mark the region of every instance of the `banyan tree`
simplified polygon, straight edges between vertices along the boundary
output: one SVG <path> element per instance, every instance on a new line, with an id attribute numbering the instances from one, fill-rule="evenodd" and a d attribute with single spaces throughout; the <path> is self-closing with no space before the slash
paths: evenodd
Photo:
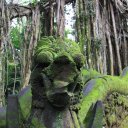
<path id="1" fill-rule="evenodd" d="M 128 93 L 128 31 L 128 0 L 40 0 L 36 0 L 29 2 L 26 4 L 21 4 L 16 1 L 10 0 L 0 0 L 0 107 L 0 128 L 8 127 L 9 128 L 93 128 L 128 128 L 128 101 L 127 97 Z M 66 6 L 70 5 L 74 12 L 73 20 L 75 20 L 73 27 L 74 31 L 75 41 L 66 38 L 65 29 L 65 20 Z"/>

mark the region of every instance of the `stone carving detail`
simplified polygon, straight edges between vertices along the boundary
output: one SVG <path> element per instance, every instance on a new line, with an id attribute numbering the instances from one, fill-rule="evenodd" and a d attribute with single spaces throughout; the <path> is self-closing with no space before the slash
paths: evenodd
<path id="1" fill-rule="evenodd" d="M 84 62 L 84 57 L 80 51 L 79 47 L 76 43 L 72 42 L 72 43 L 67 40 L 67 42 L 62 42 L 61 38 L 56 40 L 56 41 L 51 37 L 47 38 L 43 38 L 39 43 L 35 52 L 33 63 L 31 79 L 32 93 L 32 108 L 35 114 L 38 110 L 36 109 L 46 109 L 46 107 L 52 107 L 57 110 L 60 110 L 69 109 L 71 112 L 72 110 L 76 112 L 79 110 L 79 104 L 82 97 L 82 93 L 83 83 L 81 73 L 81 67 L 83 66 Z M 39 116 L 39 114 L 36 115 Z"/>

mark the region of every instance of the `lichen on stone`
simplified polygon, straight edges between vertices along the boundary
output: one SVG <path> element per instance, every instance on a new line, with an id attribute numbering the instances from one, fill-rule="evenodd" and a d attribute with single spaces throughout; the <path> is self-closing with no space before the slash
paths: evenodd
<path id="1" fill-rule="evenodd" d="M 57 56 L 61 56 L 65 54 L 67 54 L 70 58 L 74 59 L 73 60 L 80 69 L 84 64 L 84 58 L 85 58 L 81 52 L 79 46 L 76 42 L 69 40 L 68 39 L 64 40 L 60 38 L 55 39 L 52 37 L 43 37 L 38 43 L 38 44 L 35 50 L 35 57 L 33 58 L 37 59 L 35 61 L 39 63 L 52 63 L 53 60 L 57 58 L 59 57 Z"/>
<path id="2" fill-rule="evenodd" d="M 32 109 L 37 108 L 35 109 L 40 109 L 40 108 L 36 106 L 45 100 L 44 105 L 44 110 L 45 108 L 45 102 L 49 102 L 51 106 L 57 109 L 63 109 L 67 108 L 75 112 L 79 110 L 80 108 L 80 101 L 82 97 L 82 95 L 83 81 L 81 71 L 84 64 L 85 58 L 83 54 L 81 52 L 78 44 L 75 42 L 67 39 L 63 40 L 62 38 L 44 37 L 38 42 L 38 44 L 35 50 L 34 61 L 32 68 L 31 80 L 32 92 Z M 55 120 L 55 124 L 57 123 Z"/>
<path id="3" fill-rule="evenodd" d="M 105 110 L 105 117 L 104 115 L 105 121 L 105 127 L 107 128 L 111 127 L 114 128 L 114 127 L 118 128 L 122 128 L 122 126 L 124 126 L 123 128 L 125 128 L 126 127 L 126 123 L 127 124 L 127 128 L 128 126 L 128 125 L 126 122 L 128 121 L 127 118 L 128 120 L 128 100 L 127 96 L 116 92 L 111 93 L 113 94 L 109 94 L 104 102 Z"/>

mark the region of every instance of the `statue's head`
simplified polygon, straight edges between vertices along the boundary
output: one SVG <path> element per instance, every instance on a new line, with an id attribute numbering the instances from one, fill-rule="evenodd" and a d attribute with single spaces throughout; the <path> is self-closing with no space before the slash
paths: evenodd
<path id="1" fill-rule="evenodd" d="M 68 41 L 63 41 L 60 39 L 54 40 L 53 38 L 49 37 L 50 38 L 46 37 L 48 38 L 43 38 L 39 43 L 36 49 L 35 56 L 34 58 L 35 62 L 34 67 L 40 70 L 39 72 L 43 82 L 39 83 L 44 87 L 45 94 L 47 99 L 54 107 L 65 108 L 66 106 L 75 105 L 75 104 L 79 103 L 81 95 L 82 85 L 81 69 L 84 64 L 84 57 L 82 53 L 81 54 L 80 49 L 77 43 L 67 40 Z"/>

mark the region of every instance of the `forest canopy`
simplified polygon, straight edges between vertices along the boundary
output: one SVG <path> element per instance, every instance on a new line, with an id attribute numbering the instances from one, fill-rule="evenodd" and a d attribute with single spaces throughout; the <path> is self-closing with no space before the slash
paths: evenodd
<path id="1" fill-rule="evenodd" d="M 128 66 L 128 0 L 60 0 L 21 0 L 23 1 L 15 0 L 1 0 L 0 3 L 0 71 L 0 106 L 6 106 L 7 102 L 7 98 L 10 93 L 14 95 L 19 94 L 19 92 L 31 83 L 31 76 L 33 72 L 33 68 L 34 58 L 37 54 L 38 60 L 35 61 L 46 61 L 54 64 L 54 59 L 56 60 L 60 49 L 63 51 L 62 49 L 71 54 L 71 57 L 64 55 L 64 59 L 65 63 L 70 65 L 69 60 L 76 64 L 77 67 L 69 68 L 77 72 L 75 75 L 79 72 L 84 72 L 83 79 L 87 82 L 91 80 L 96 78 L 95 82 L 103 83 L 102 87 L 99 87 L 98 84 L 93 84 L 97 86 L 96 87 L 93 92 L 96 92 L 95 97 L 92 101 L 98 100 L 99 98 L 103 99 L 97 94 L 97 89 L 102 91 L 105 96 L 107 91 L 104 93 L 104 89 L 108 89 L 108 93 L 112 89 L 119 90 L 118 86 L 114 83 L 112 87 L 108 88 L 113 83 L 109 82 L 112 81 L 119 82 L 119 85 L 123 85 L 121 90 L 127 88 L 125 84 L 127 82 L 126 77 L 122 78 L 113 76 L 118 76 L 122 74 L 122 70 L 127 77 L 127 71 L 123 71 L 124 68 Z M 74 58 L 74 51 L 77 51 L 78 47 L 79 47 L 80 56 L 78 58 L 82 59 L 81 66 L 77 65 L 77 64 Z M 115 93 L 110 95 L 110 97 L 116 96 L 122 100 L 122 95 Z M 46 39 L 48 41 L 43 41 L 43 45 L 38 50 L 38 45 L 42 39 Z M 122 109 L 126 108 L 125 107 L 125 96 L 123 96 L 123 105 Z M 58 58 L 63 61 L 61 54 Z M 35 64 L 35 68 L 39 68 L 41 67 Z M 80 111 L 82 116 L 83 111 L 84 107 Z M 73 41 L 67 38 L 70 37 L 75 41 Z M 109 77 L 103 77 L 107 75 L 112 75 Z M 62 69 L 68 70 L 64 66 Z M 103 86 L 107 84 L 108 81 L 109 85 L 107 86 Z M 53 42 L 59 42 L 59 45 L 55 43 Z M 90 106 L 92 102 L 88 101 Z M 86 108 L 86 102 L 83 102 Z M 45 52 L 41 52 L 43 48 Z M 56 49 L 57 53 L 52 49 Z M 59 61 L 55 61 L 55 65 Z M 75 106 L 75 110 L 79 108 Z M 72 51 L 72 44 L 74 49 Z M 46 64 L 44 67 L 50 65 Z M 121 80 L 125 80 L 122 83 Z M 94 87 L 91 85 L 91 89 Z M 111 119 L 109 122 L 111 125 Z M 53 94 L 50 93 L 48 96 Z M 87 73 L 87 78 L 85 77 Z M 80 89 L 78 85 L 78 90 Z"/>

